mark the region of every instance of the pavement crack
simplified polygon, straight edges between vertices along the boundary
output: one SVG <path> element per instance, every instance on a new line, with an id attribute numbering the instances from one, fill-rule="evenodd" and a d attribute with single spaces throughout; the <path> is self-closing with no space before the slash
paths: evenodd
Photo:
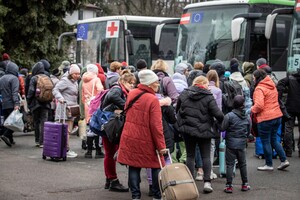
<path id="1" fill-rule="evenodd" d="M 51 194 L 66 193 L 80 192 L 90 190 L 97 190 L 102 188 L 99 187 L 79 187 L 75 188 L 69 188 L 58 190 L 48 191 L 47 193 Z"/>

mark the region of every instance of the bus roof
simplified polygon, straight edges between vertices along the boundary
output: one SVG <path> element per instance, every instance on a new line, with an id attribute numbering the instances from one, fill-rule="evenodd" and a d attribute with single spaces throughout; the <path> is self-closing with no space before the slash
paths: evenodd
<path id="1" fill-rule="evenodd" d="M 187 5 L 184 9 L 188 9 L 197 7 L 212 6 L 222 5 L 239 4 L 273 4 L 282 5 L 293 6 L 295 5 L 295 1 L 293 0 L 218 0 L 214 1 L 210 1 L 197 3 Z"/>
<path id="2" fill-rule="evenodd" d="M 119 15 L 117 16 L 106 16 L 81 20 L 78 21 L 78 24 L 85 23 L 97 22 L 101 21 L 116 20 L 133 21 L 150 22 L 159 22 L 170 19 L 174 19 L 175 18 L 161 17 L 157 17 L 141 16 L 123 15 Z"/>

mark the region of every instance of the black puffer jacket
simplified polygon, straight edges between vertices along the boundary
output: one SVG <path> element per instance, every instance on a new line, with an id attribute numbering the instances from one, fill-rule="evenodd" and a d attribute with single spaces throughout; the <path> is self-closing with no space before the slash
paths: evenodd
<path id="1" fill-rule="evenodd" d="M 106 111 L 114 112 L 116 110 L 124 110 L 125 102 L 126 102 L 126 98 L 122 90 L 120 85 L 116 83 L 116 84 L 113 85 L 105 96 L 103 101 L 101 104 L 101 108 L 104 109 L 104 107 Z"/>
<path id="2" fill-rule="evenodd" d="M 231 149 L 242 149 L 246 148 L 246 144 L 248 135 L 250 134 L 251 124 L 250 117 L 245 115 L 245 114 L 242 110 L 233 109 L 233 111 L 226 114 L 222 123 L 221 129 L 222 131 L 226 131 L 226 135 L 225 139 L 226 143 L 226 147 L 227 147 Z"/>
<path id="3" fill-rule="evenodd" d="M 44 69 L 44 65 L 41 63 L 43 62 L 38 62 L 33 66 L 32 71 L 32 76 L 30 80 L 27 97 L 27 99 L 30 111 L 33 112 L 38 108 L 42 107 L 43 108 L 50 109 L 50 102 L 41 102 L 36 99 L 36 91 L 37 81 L 38 77 L 35 75 L 39 75 L 44 74 L 45 70 Z"/>
<path id="4" fill-rule="evenodd" d="M 279 93 L 279 98 L 281 98 L 282 100 L 283 93 L 287 92 L 286 107 L 288 113 L 300 113 L 300 110 L 298 106 L 300 105 L 300 70 L 298 73 L 291 75 L 290 76 L 280 80 L 277 85 L 278 95 Z"/>
<path id="5" fill-rule="evenodd" d="M 223 113 L 218 107 L 214 98 L 212 94 L 209 90 L 203 89 L 197 86 L 191 86 L 183 91 L 179 97 L 176 108 L 177 114 L 178 131 L 181 133 L 200 138 L 211 138 L 216 137 L 213 130 L 214 116 L 220 124 L 224 117 Z"/>

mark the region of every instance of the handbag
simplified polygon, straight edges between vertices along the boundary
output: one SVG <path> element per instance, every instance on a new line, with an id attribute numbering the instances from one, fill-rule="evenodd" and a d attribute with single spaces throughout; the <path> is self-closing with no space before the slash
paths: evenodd
<path id="1" fill-rule="evenodd" d="M 67 106 L 66 113 L 67 117 L 70 118 L 80 116 L 80 106 L 78 105 L 75 105 L 71 106 Z"/>
<path id="2" fill-rule="evenodd" d="M 138 95 L 131 101 L 123 112 L 119 113 L 114 113 L 111 117 L 105 125 L 104 123 L 104 130 L 108 138 L 109 142 L 116 144 L 119 144 L 122 132 L 126 119 L 126 113 L 141 96 L 147 92 L 145 90 Z"/>

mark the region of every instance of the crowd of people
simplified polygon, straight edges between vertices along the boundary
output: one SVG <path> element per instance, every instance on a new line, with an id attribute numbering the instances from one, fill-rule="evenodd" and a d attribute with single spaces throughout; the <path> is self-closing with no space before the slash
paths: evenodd
<path id="1" fill-rule="evenodd" d="M 264 165 L 256 169 L 264 171 L 273 170 L 272 149 L 276 151 L 280 159 L 280 164 L 277 169 L 282 170 L 289 166 L 288 157 L 292 156 L 295 146 L 293 128 L 295 124 L 295 118 L 300 116 L 296 109 L 300 99 L 299 87 L 300 81 L 300 69 L 297 74 L 292 74 L 281 80 L 277 81 L 273 74 L 272 69 L 264 58 L 257 59 L 256 65 L 250 62 L 241 63 L 237 59 L 233 58 L 227 71 L 223 61 L 217 60 L 211 64 L 195 62 L 193 66 L 188 63 L 180 63 L 175 66 L 175 72 L 172 76 L 167 73 L 169 67 L 165 61 L 159 59 L 152 66 L 148 66 L 145 60 L 139 60 L 134 67 L 129 68 L 125 62 L 121 63 L 116 61 L 111 63 L 107 73 L 103 69 L 98 63 L 81 66 L 64 60 L 58 68 L 51 67 L 49 61 L 42 59 L 35 64 L 30 70 L 20 68 L 10 59 L 9 55 L 4 53 L 0 64 L 1 114 L 6 119 L 12 111 L 21 109 L 22 99 L 26 98 L 34 124 L 35 146 L 42 148 L 43 144 L 44 122 L 65 120 L 68 125 L 68 136 L 77 129 L 75 125 L 80 119 L 88 126 L 92 115 L 89 111 L 90 102 L 98 94 L 104 90 L 109 89 L 101 103 L 101 108 L 111 112 L 120 112 L 130 106 L 126 112 L 126 119 L 119 144 L 112 143 L 106 136 L 100 136 L 87 128 L 86 132 L 82 137 L 82 148 L 87 150 L 84 157 L 93 158 L 92 150 L 96 149 L 95 158 L 104 158 L 104 170 L 106 178 L 105 188 L 111 191 L 126 192 L 131 191 L 132 199 L 141 199 L 140 185 L 141 179 L 140 173 L 142 168 L 147 168 L 147 173 L 149 185 L 149 195 L 156 199 L 161 199 L 161 195 L 158 182 L 158 174 L 160 170 L 159 162 L 155 162 L 158 152 L 163 165 L 172 163 L 166 153 L 172 153 L 172 161 L 185 163 L 196 180 L 205 182 L 203 191 L 207 193 L 213 192 L 211 179 L 218 178 L 211 168 L 214 164 L 219 162 L 219 142 L 224 138 L 226 142 L 226 182 L 225 193 L 232 193 L 233 171 L 237 164 L 240 170 L 242 182 L 241 191 L 250 191 L 247 174 L 246 149 L 248 138 L 253 134 L 261 139 L 265 161 Z M 129 188 L 120 183 L 117 174 L 116 166 L 117 162 L 128 166 Z M 11 148 L 15 143 L 12 130 L 1 126 L 1 139 Z M 43 91 L 39 91 L 39 82 L 43 79 L 47 83 L 48 78 L 53 85 L 51 100 Z M 69 106 L 80 106 L 80 115 L 75 117 L 61 111 L 65 103 Z M 282 126 L 284 149 L 276 137 L 280 124 Z M 67 157 L 74 158 L 78 156 L 67 143 Z M 285 105 L 283 97 L 286 96 Z"/>

